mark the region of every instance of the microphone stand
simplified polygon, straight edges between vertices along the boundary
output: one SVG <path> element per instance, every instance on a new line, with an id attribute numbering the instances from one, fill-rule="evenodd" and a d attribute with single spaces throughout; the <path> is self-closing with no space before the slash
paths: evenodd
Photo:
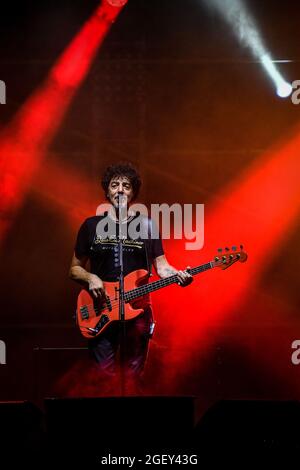
<path id="1" fill-rule="evenodd" d="M 124 275 L 123 252 L 123 246 L 122 225 L 123 215 L 126 215 L 127 211 L 127 197 L 119 193 L 118 198 L 118 205 L 117 214 L 119 222 L 118 227 L 118 250 L 119 272 L 119 318 L 121 331 L 120 332 L 120 371 L 121 393 L 122 396 L 125 396 L 125 347 L 126 329 L 125 325 L 124 292 Z"/>

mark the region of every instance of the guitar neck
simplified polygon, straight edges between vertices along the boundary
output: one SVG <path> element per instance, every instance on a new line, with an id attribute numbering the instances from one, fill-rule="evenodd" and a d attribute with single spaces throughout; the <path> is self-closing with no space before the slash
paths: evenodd
<path id="1" fill-rule="evenodd" d="M 134 299 L 150 293 L 173 284 L 178 283 L 178 279 L 177 274 L 169 277 L 141 286 L 125 293 L 125 302 L 133 301 Z M 211 262 L 192 268 L 188 269 L 188 272 L 193 276 L 210 269 L 213 267 L 213 262 Z"/>

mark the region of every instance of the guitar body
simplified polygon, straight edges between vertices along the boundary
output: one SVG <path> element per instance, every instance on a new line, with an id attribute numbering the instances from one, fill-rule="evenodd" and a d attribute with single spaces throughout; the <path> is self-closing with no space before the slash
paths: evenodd
<path id="1" fill-rule="evenodd" d="M 114 321 L 119 321 L 119 282 L 104 282 L 107 297 L 107 301 L 99 300 L 92 297 L 88 291 L 84 289 L 80 291 L 77 302 L 76 321 L 83 336 L 90 339 L 99 335 Z M 125 320 L 133 319 L 143 312 L 143 307 L 150 303 L 150 298 L 148 294 L 135 299 L 131 302 L 124 303 L 125 316 Z M 124 277 L 124 292 L 129 291 L 148 283 L 148 271 L 140 269 L 133 272 Z"/>

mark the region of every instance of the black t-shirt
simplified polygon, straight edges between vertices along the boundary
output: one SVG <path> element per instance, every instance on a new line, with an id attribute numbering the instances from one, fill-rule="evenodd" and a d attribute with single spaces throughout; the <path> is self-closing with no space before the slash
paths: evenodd
<path id="1" fill-rule="evenodd" d="M 120 225 L 105 215 L 95 216 L 86 219 L 81 226 L 78 233 L 75 248 L 75 254 L 78 259 L 84 256 L 89 257 L 91 265 L 91 272 L 97 275 L 104 281 L 116 281 L 118 278 L 119 271 L 116 265 L 118 262 L 118 248 L 117 241 L 120 231 Z M 130 227 L 132 223 L 132 228 L 136 225 L 138 214 L 128 219 L 126 223 L 122 225 L 121 232 L 121 237 L 123 240 L 123 253 L 124 275 L 129 273 L 138 269 L 148 269 L 155 258 L 164 254 L 161 238 L 154 238 L 150 235 L 157 232 L 152 220 L 139 215 L 143 225 L 147 227 L 147 237 L 132 237 Z M 110 229 L 109 235 L 105 235 L 99 228 L 103 222 L 105 217 L 109 222 Z"/>

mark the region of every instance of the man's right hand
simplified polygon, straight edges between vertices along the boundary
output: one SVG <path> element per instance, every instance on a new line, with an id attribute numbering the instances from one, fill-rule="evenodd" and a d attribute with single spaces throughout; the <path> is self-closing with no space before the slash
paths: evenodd
<path id="1" fill-rule="evenodd" d="M 88 289 L 91 295 L 96 299 L 106 298 L 106 294 L 103 282 L 98 276 L 94 274 L 90 274 L 89 276 L 88 285 Z"/>

